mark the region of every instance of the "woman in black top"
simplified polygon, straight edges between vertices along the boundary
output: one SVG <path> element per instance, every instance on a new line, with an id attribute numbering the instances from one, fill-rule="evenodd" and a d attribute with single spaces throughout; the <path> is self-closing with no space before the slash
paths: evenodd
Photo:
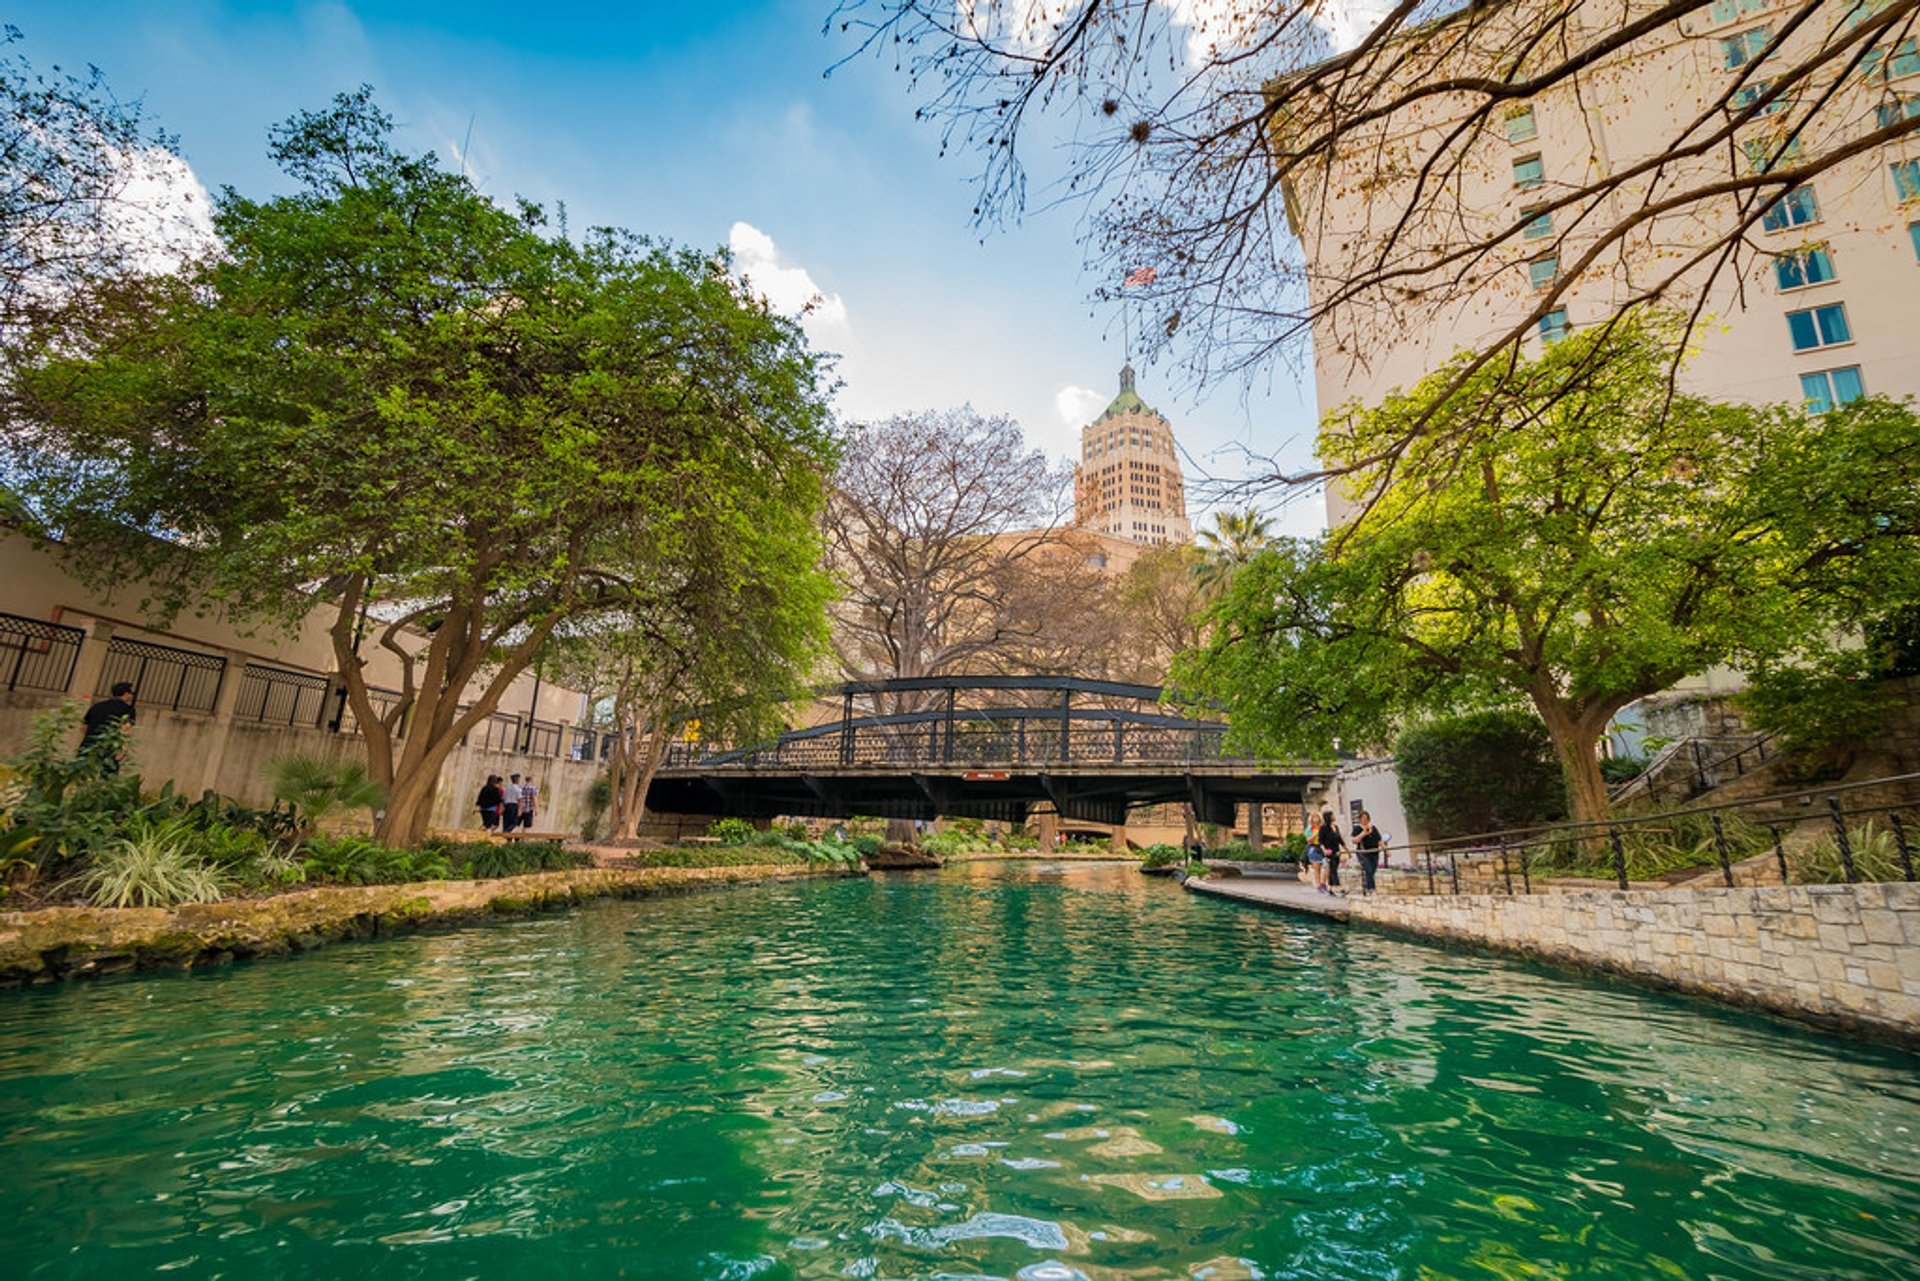
<path id="1" fill-rule="evenodd" d="M 1384 845 L 1384 836 L 1374 827 L 1369 813 L 1363 811 L 1353 831 L 1353 844 L 1362 870 L 1364 895 L 1374 894 L 1376 875 Z"/>
<path id="2" fill-rule="evenodd" d="M 504 798 L 499 776 L 489 776 L 479 792 L 476 803 L 485 830 L 492 831 L 498 827 Z"/>
<path id="3" fill-rule="evenodd" d="M 1315 843 L 1323 850 L 1327 871 L 1327 889 L 1322 892 L 1346 894 L 1340 887 L 1338 872 L 1341 851 L 1345 844 L 1345 839 L 1335 823 L 1333 812 L 1329 809 L 1322 812 L 1320 827 Z"/>

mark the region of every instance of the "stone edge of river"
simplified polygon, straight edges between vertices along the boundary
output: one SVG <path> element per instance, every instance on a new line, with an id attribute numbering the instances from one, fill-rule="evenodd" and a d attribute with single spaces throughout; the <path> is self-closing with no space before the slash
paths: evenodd
<path id="1" fill-rule="evenodd" d="M 1375 896 L 1369 899 L 1318 899 L 1305 888 L 1249 882 L 1185 882 L 1190 892 L 1456 946 L 1482 949 L 1763 1011 L 1831 1030 L 1920 1051 L 1920 883 L 1580 891 L 1522 896 L 1492 894 Z"/>
<path id="2" fill-rule="evenodd" d="M 376 937 L 559 909 L 596 899 L 639 897 L 685 890 L 822 876 L 859 875 L 859 871 L 836 866 L 749 865 L 699 868 L 588 868 L 479 880 L 424 882 L 360 887 L 317 887 L 260 898 L 162 908 L 53 907 L 26 911 L 0 911 L 0 987 L 203 964 L 222 964 L 241 958 L 284 956 L 342 940 Z"/>

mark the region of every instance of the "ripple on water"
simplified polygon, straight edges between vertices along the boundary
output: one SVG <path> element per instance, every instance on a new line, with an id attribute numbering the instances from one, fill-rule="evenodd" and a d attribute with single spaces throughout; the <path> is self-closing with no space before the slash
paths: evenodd
<path id="1" fill-rule="evenodd" d="M 9 1275 L 298 1274 L 402 1273 L 415 1276 L 636 1274 L 665 1277 L 1357 1277 L 1487 1275 L 1920 1276 L 1920 1078 L 1912 1058 L 1670 998 L 1201 902 L 1128 872 L 973 870 L 923 879 L 877 878 L 618 904 L 466 931 L 326 949 L 295 963 L 0 994 L 0 1194 L 10 1208 Z"/>

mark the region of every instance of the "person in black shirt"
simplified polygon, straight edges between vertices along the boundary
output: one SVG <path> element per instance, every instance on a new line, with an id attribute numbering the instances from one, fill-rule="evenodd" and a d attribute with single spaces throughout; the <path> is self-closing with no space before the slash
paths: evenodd
<path id="1" fill-rule="evenodd" d="M 1353 845 L 1362 870 L 1364 895 L 1374 894 L 1376 873 L 1385 848 L 1386 838 L 1374 827 L 1369 813 L 1364 811 L 1359 816 L 1359 823 L 1352 829 Z"/>
<path id="2" fill-rule="evenodd" d="M 80 746 L 80 753 L 102 750 L 99 746 L 104 740 L 112 738 L 107 729 L 124 720 L 129 728 L 135 721 L 135 688 L 131 683 L 123 681 L 112 686 L 109 699 L 97 701 L 89 707 L 84 716 L 84 731 Z M 103 756 L 102 767 L 104 773 L 116 773 L 120 765 L 119 753 L 109 756 Z"/>
<path id="3" fill-rule="evenodd" d="M 1334 820 L 1333 812 L 1329 809 L 1323 811 L 1319 830 L 1316 837 L 1316 843 L 1322 850 L 1326 866 L 1326 893 L 1345 896 L 1345 891 L 1340 885 L 1338 870 L 1341 853 L 1345 840 Z"/>
<path id="4" fill-rule="evenodd" d="M 480 813 L 484 830 L 492 831 L 499 827 L 504 799 L 500 776 L 490 774 L 477 796 L 477 807 Z"/>

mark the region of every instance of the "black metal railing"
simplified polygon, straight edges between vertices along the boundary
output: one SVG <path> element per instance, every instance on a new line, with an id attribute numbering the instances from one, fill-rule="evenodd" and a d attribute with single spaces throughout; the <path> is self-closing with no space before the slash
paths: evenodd
<path id="1" fill-rule="evenodd" d="M 110 639 L 100 682 L 101 695 L 123 680 L 132 684 L 141 706 L 163 707 L 176 711 L 211 713 L 216 707 L 227 660 L 221 656 L 117 636 Z"/>
<path id="2" fill-rule="evenodd" d="M 1423 877 L 1427 893 L 1524 895 L 1590 884 L 1628 889 L 1680 885 L 1813 884 L 1916 880 L 1915 865 L 1920 859 L 1920 773 L 1582 824 L 1572 823 L 1426 843 L 1390 854 L 1392 862 Z M 1636 873 L 1642 850 L 1665 845 L 1664 869 Z"/>
<path id="3" fill-rule="evenodd" d="M 525 723 L 521 750 L 528 755 L 547 758 L 559 757 L 562 739 L 562 726 L 556 722 L 532 719 Z"/>
<path id="4" fill-rule="evenodd" d="M 234 713 L 236 719 L 272 724 L 318 726 L 326 709 L 330 683 L 326 677 L 249 662 L 243 668 Z"/>
<path id="5" fill-rule="evenodd" d="M 496 712 L 490 714 L 470 730 L 465 741 L 470 745 L 481 749 L 509 753 L 519 753 L 523 726 L 519 718 L 513 715 Z M 459 713 L 463 714 L 469 709 L 461 708 Z"/>
<path id="6" fill-rule="evenodd" d="M 0 675 L 4 676 L 4 690 L 21 689 L 63 693 L 68 691 L 85 633 L 80 629 L 0 612 Z"/>
<path id="7" fill-rule="evenodd" d="M 358 721 L 345 690 L 341 688 L 334 692 L 335 706 L 327 727 L 342 734 L 354 734 L 358 732 Z M 402 702 L 404 695 L 399 691 L 378 687 L 368 687 L 367 695 L 377 717 L 383 719 Z"/>
<path id="8" fill-rule="evenodd" d="M 1225 724 L 1106 709 L 1072 709 L 1066 717 L 1054 708 L 1008 708 L 987 710 L 940 711 L 862 718 L 796 731 L 768 743 L 740 749 L 700 742 L 671 743 L 661 766 L 666 770 L 739 771 L 946 767 L 992 769 L 1072 765 L 1164 765 L 1181 763 L 1253 761 L 1227 749 Z"/>
<path id="9" fill-rule="evenodd" d="M 1654 758 L 1640 775 L 1610 790 L 1616 803 L 1644 795 L 1651 801 L 1689 799 L 1745 776 L 1778 754 L 1770 733 L 1737 735 L 1695 736 L 1672 743 Z"/>

